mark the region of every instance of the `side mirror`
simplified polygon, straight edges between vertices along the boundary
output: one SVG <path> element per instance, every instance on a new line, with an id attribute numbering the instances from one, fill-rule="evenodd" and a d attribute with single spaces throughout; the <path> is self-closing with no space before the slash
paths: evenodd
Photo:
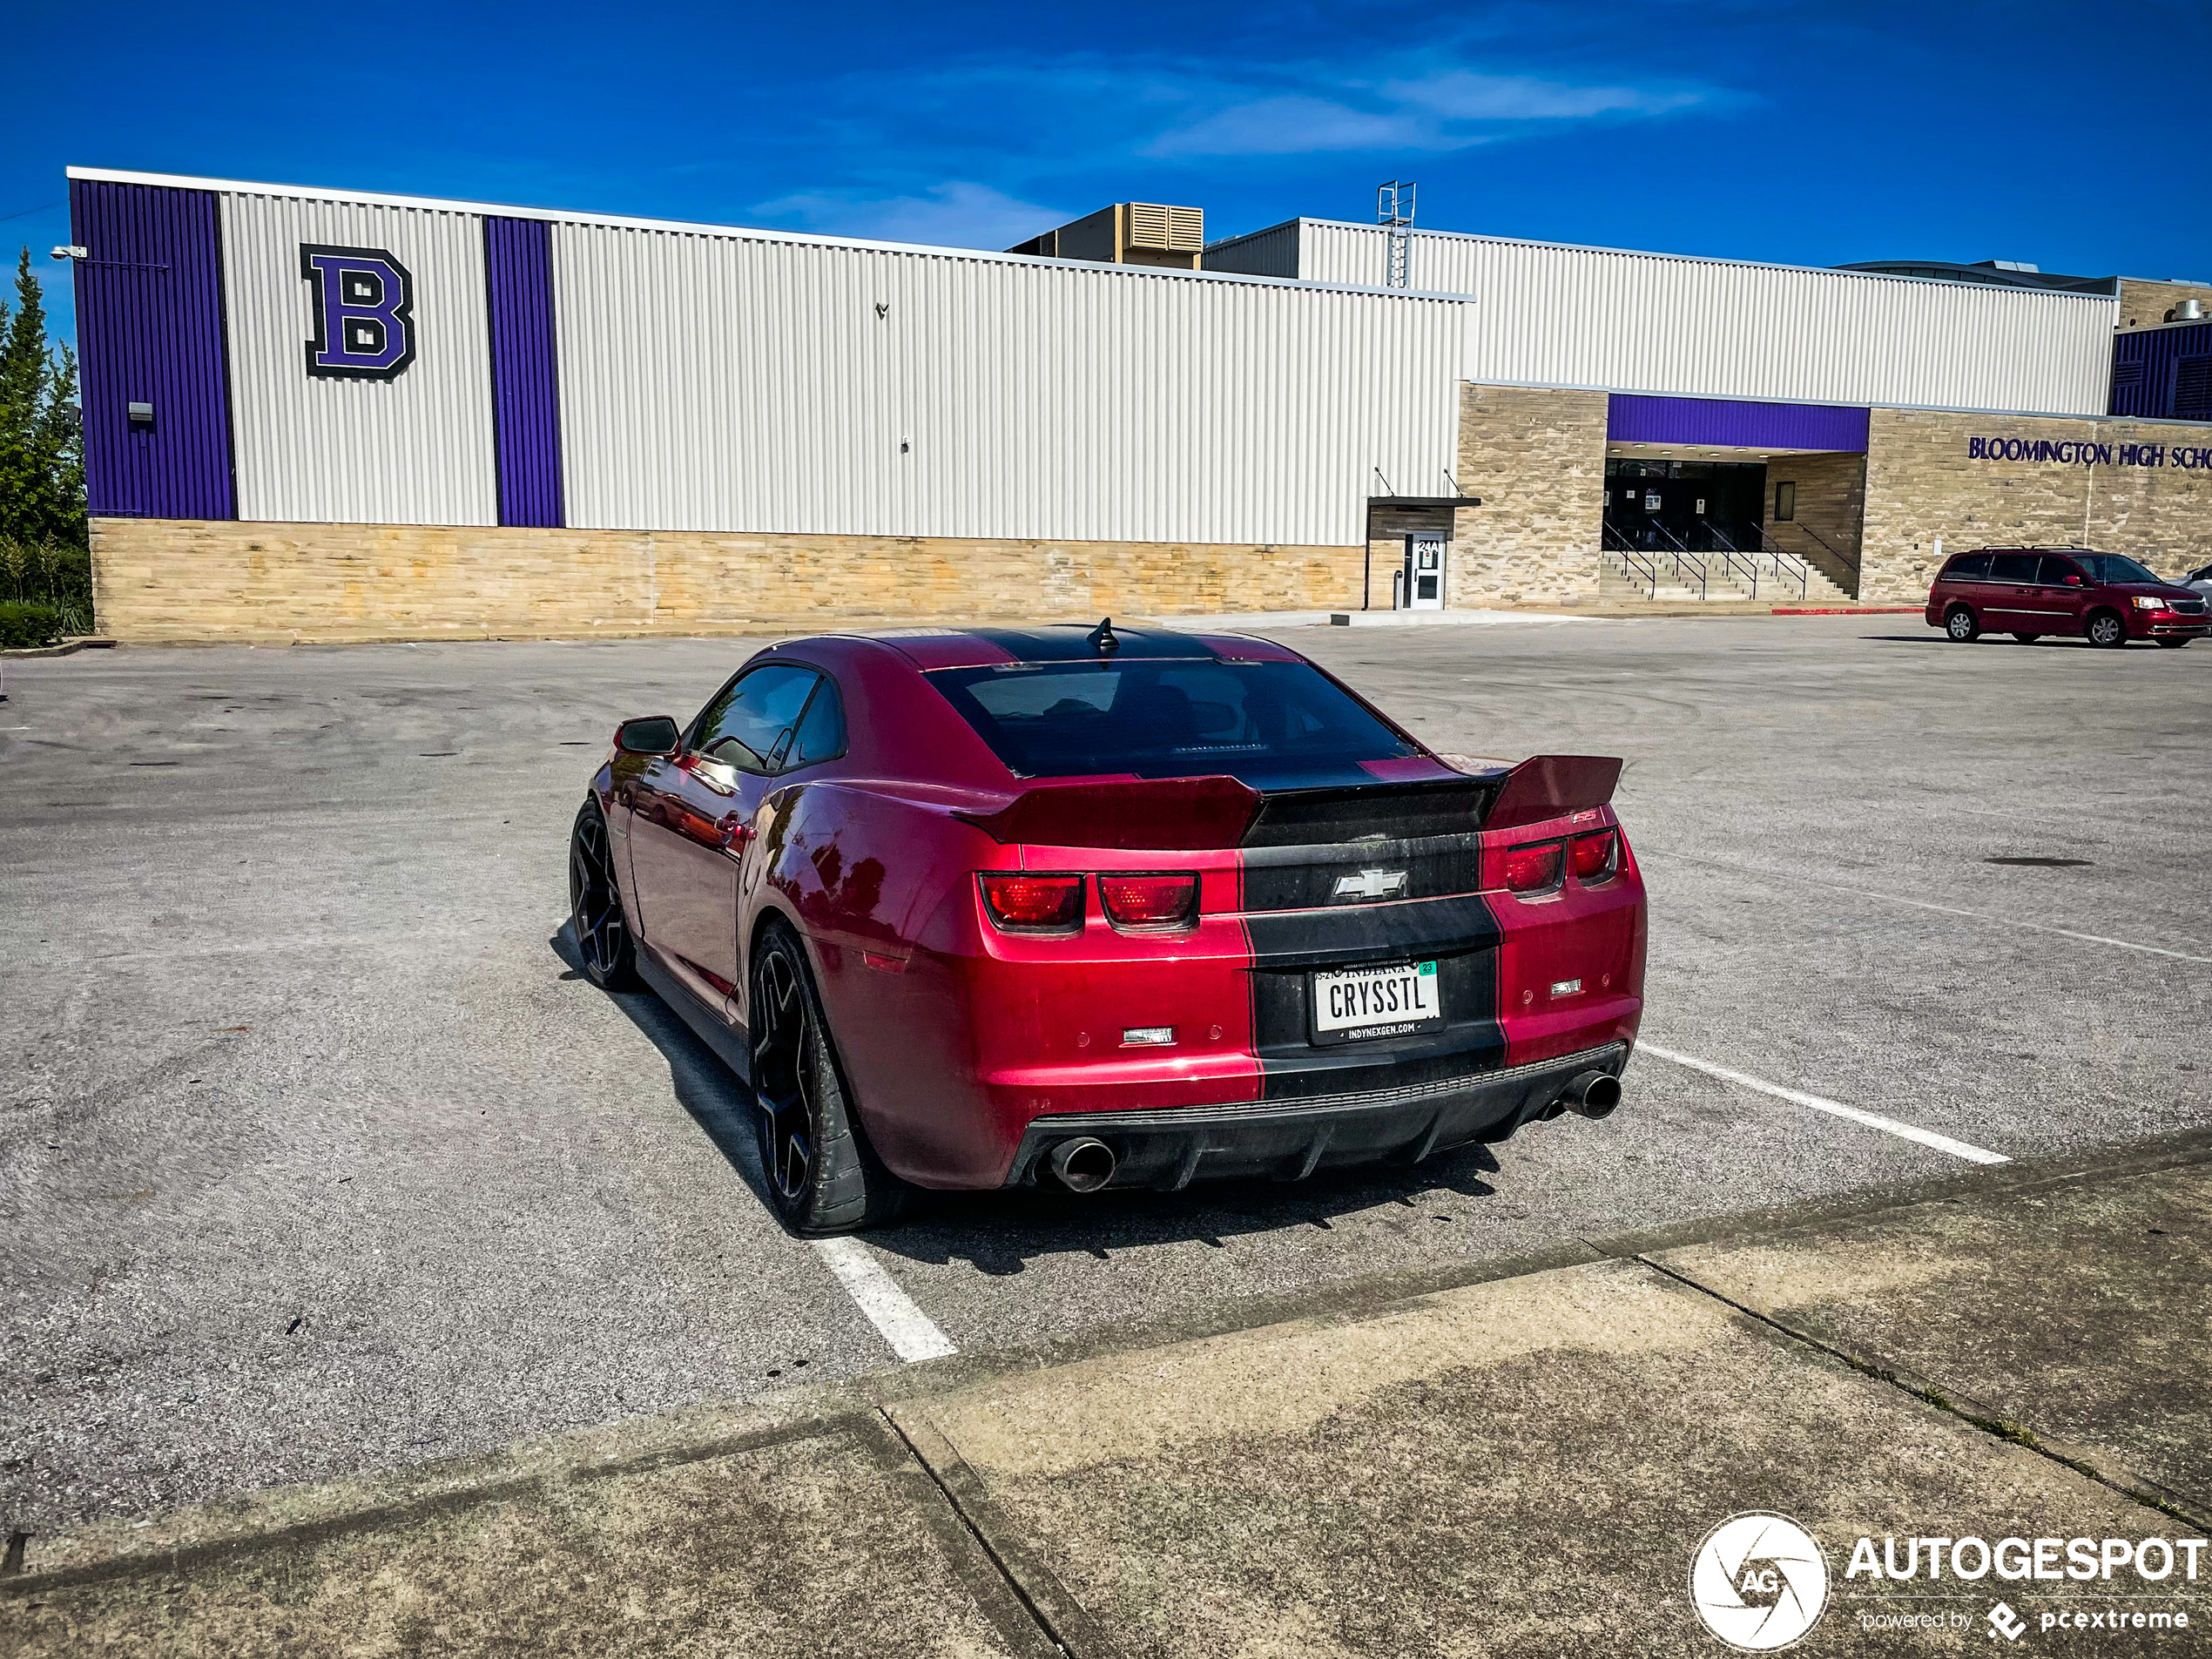
<path id="1" fill-rule="evenodd" d="M 2063 578 L 2065 584 L 2073 587 L 2080 587 L 2083 583 L 2083 578 L 2078 574 L 2069 574 Z"/>
<path id="2" fill-rule="evenodd" d="M 624 753 L 658 757 L 673 755 L 679 749 L 681 734 L 678 723 L 668 716 L 637 718 L 622 722 L 615 732 L 615 746 Z"/>

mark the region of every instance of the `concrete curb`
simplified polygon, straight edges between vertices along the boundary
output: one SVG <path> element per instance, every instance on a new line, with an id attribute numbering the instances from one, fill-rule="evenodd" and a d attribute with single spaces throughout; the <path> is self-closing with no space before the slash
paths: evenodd
<path id="1" fill-rule="evenodd" d="M 17 648 L 0 651 L 0 659 L 19 659 L 64 657 L 85 650 L 111 649 L 118 644 L 113 638 L 97 637 L 81 637 L 65 640 L 57 645 L 36 648 Z"/>
<path id="2" fill-rule="evenodd" d="M 136 1525 L 117 1519 L 34 1543 L 33 1560 L 0 1577 L 0 1598 L 10 1600 L 74 1586 L 165 1574 L 468 1507 L 563 1481 L 688 1464 L 887 1421 L 972 1527 L 995 1519 L 988 1511 L 970 1511 L 959 1460 L 940 1460 L 939 1438 L 915 1413 L 931 1400 L 985 1383 L 1291 1325 L 1346 1327 L 1393 1313 L 1440 1294 L 1612 1261 L 1634 1263 L 1724 1303 L 1777 1332 L 2127 1494 L 2202 1522 L 2202 1504 L 2116 1465 L 2111 1458 L 2039 1435 L 2020 1439 L 1988 1407 L 1943 1390 L 1880 1354 L 1863 1353 L 1704 1285 L 1658 1255 L 1688 1247 L 1781 1234 L 1959 1198 L 2166 1170 L 2212 1162 L 2212 1130 L 2192 1130 L 2145 1143 L 2019 1162 L 1875 1191 L 1771 1207 L 1636 1233 L 1575 1241 L 1541 1253 L 1395 1271 L 1314 1289 L 1253 1298 L 1206 1315 L 1107 1330 L 1030 1345 L 978 1350 L 853 1379 L 780 1391 L 733 1405 L 625 1420 L 476 1454 L 311 1485 L 273 1488 Z M 1041 1622 L 1060 1638 L 1085 1633 L 1086 1615 L 1049 1570 L 997 1531 L 983 1541 Z"/>

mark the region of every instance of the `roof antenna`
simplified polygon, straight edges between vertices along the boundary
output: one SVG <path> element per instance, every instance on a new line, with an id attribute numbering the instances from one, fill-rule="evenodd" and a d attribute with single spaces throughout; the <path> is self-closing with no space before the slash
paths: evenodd
<path id="1" fill-rule="evenodd" d="M 1112 629 L 1110 617 L 1103 617 L 1099 625 L 1086 636 L 1087 641 L 1101 656 L 1112 655 L 1119 650 L 1121 643 Z"/>

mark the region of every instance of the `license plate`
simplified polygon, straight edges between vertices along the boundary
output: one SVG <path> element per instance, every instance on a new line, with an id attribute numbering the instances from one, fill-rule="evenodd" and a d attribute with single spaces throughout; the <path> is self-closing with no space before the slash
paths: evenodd
<path id="1" fill-rule="evenodd" d="M 1340 1041 L 1405 1035 L 1441 1022 L 1442 1014 L 1437 965 L 1433 961 L 1318 973 L 1312 974 L 1313 1027 L 1318 1038 Z"/>

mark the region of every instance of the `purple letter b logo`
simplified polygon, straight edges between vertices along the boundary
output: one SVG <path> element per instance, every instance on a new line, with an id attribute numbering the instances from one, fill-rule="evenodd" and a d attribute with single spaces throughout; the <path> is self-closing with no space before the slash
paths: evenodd
<path id="1" fill-rule="evenodd" d="M 310 376 L 394 380 L 415 358 L 411 275 L 389 253 L 376 249 L 307 246 L 301 248 L 301 273 L 312 287 L 314 309 L 314 338 L 307 344 L 307 368 Z"/>

